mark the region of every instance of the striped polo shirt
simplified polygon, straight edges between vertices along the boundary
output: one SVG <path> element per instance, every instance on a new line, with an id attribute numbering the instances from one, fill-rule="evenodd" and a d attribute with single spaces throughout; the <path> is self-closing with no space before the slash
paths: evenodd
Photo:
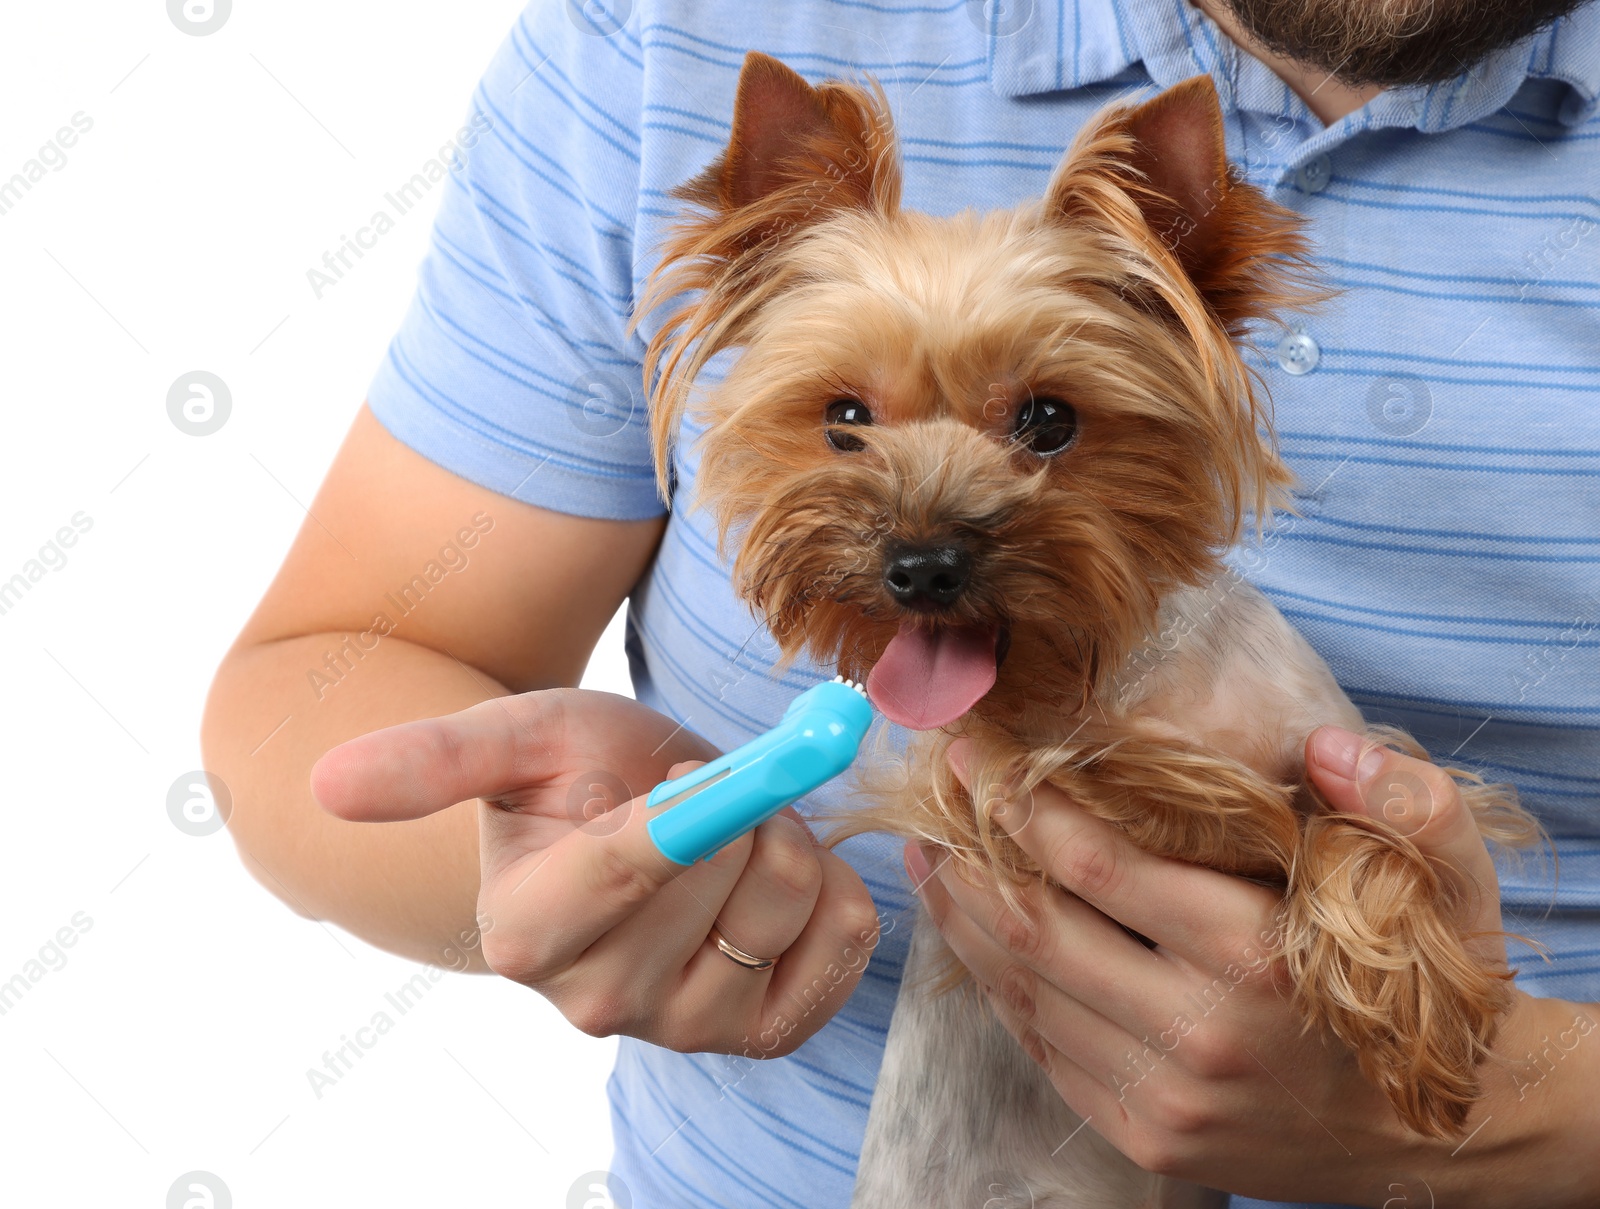
<path id="1" fill-rule="evenodd" d="M 536 0 L 514 26 L 471 102 L 484 134 L 450 176 L 414 302 L 369 390 L 375 415 L 400 440 L 463 477 L 537 506 L 588 517 L 634 519 L 662 514 L 647 436 L 640 361 L 655 320 L 630 338 L 624 327 L 675 207 L 667 191 L 701 170 L 725 144 L 742 55 L 762 49 L 814 80 L 871 73 L 886 87 L 902 141 L 905 206 L 935 214 L 1010 206 L 1039 194 L 1077 129 L 1106 101 L 1143 97 L 1200 72 L 1212 76 L 1223 102 L 1229 156 L 1254 183 L 1310 220 L 1317 258 L 1343 293 L 1328 307 L 1258 332 L 1253 362 L 1271 392 L 1285 460 L 1298 475 L 1297 508 L 1233 561 L 1306 635 L 1368 718 L 1409 728 L 1436 756 L 1515 784 L 1557 841 L 1560 879 L 1539 859 L 1503 866 L 1508 925 L 1549 945 L 1548 963 L 1514 947 L 1521 985 L 1536 994 L 1600 1001 L 1600 201 L 1600 7 L 1591 5 L 1441 85 L 1391 90 L 1326 129 L 1282 82 L 1181 0 L 787 0 Z M 617 1180 L 640 1207 L 846 1206 L 914 910 L 896 841 L 866 835 L 842 848 L 879 904 L 886 935 L 852 998 L 796 1055 L 768 1062 L 670 1052 L 625 1037 L 610 1084 Z M 728 750 L 775 724 L 791 698 L 832 671 L 803 663 L 777 674 L 771 635 L 734 597 L 706 515 L 675 507 L 656 560 L 630 601 L 626 648 L 638 697 Z M 688 501 L 699 467 L 690 424 L 676 454 L 677 499 Z M 801 805 L 811 811 L 849 802 L 844 780 Z"/>

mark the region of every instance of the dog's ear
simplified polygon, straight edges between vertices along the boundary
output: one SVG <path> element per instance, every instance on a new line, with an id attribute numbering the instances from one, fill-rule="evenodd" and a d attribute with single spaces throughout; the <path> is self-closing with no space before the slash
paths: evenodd
<path id="1" fill-rule="evenodd" d="M 1110 110 L 1083 132 L 1056 172 L 1046 198 L 1052 213 L 1069 222 L 1117 223 L 1123 236 L 1135 231 L 1144 237 L 1145 251 L 1160 255 L 1157 245 L 1172 256 L 1228 333 L 1237 335 L 1245 321 L 1313 301 L 1322 294 L 1308 281 L 1307 246 L 1300 216 L 1274 202 L 1232 168 L 1226 159 L 1223 119 L 1215 87 L 1209 75 L 1187 79 L 1141 105 Z"/>
<path id="2" fill-rule="evenodd" d="M 629 329 L 666 299 L 695 290 L 700 295 L 668 316 L 647 347 L 644 365 L 658 484 L 665 499 L 669 491 L 671 453 L 693 380 L 705 362 L 722 349 L 738 345 L 765 302 L 786 287 L 777 253 L 789 237 L 850 209 L 889 218 L 897 212 L 902 180 L 887 99 L 875 80 L 867 87 L 831 80 L 814 87 L 777 59 L 752 51 L 745 58 L 738 84 L 729 144 L 704 171 L 671 193 L 691 206 L 669 231 L 659 262 L 645 285 Z"/>
<path id="3" fill-rule="evenodd" d="M 1233 185 L 1226 157 L 1222 113 L 1211 77 L 1196 75 L 1126 114 L 1125 127 L 1133 139 L 1129 163 L 1141 173 L 1149 188 L 1138 190 L 1136 195 L 1149 226 L 1170 246 L 1192 278 L 1204 279 L 1213 273 L 1220 249 L 1227 244 L 1235 208 L 1231 203 Z"/>
<path id="4" fill-rule="evenodd" d="M 891 212 L 897 207 L 900 179 L 888 109 L 880 89 L 867 90 L 835 80 L 814 87 L 777 59 L 753 50 L 746 55 L 738 82 L 730 139 L 724 151 L 698 176 L 673 191 L 674 196 L 700 205 L 711 219 L 727 223 L 726 233 L 744 248 L 851 206 Z"/>
<path id="5" fill-rule="evenodd" d="M 1208 458 L 1217 468 L 1229 542 L 1236 540 L 1244 509 L 1254 512 L 1258 535 L 1274 508 L 1288 504 L 1285 489 L 1294 479 L 1277 456 L 1268 401 L 1258 398 L 1236 343 L 1252 320 L 1272 318 L 1328 297 L 1310 260 L 1303 218 L 1271 200 L 1226 162 L 1222 112 L 1211 78 L 1202 76 L 1181 82 L 1143 105 L 1110 107 L 1083 129 L 1053 176 L 1045 198 L 1044 219 L 1095 235 L 1105 254 L 1102 259 L 1122 296 L 1162 316 L 1189 345 L 1209 388 L 1189 406 L 1208 431 Z"/>

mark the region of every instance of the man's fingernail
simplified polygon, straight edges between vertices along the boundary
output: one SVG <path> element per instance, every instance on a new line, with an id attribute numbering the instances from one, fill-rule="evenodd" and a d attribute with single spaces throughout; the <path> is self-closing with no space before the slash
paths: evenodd
<path id="1" fill-rule="evenodd" d="M 919 889 L 931 875 L 931 867 L 927 857 L 920 845 L 915 842 L 908 842 L 904 849 L 904 860 L 907 872 L 915 888 Z"/>
<path id="2" fill-rule="evenodd" d="M 1316 763 L 1333 774 L 1354 781 L 1357 768 L 1357 757 L 1361 744 L 1361 737 L 1340 727 L 1326 726 L 1318 730 L 1312 739 L 1312 756 Z"/>
<path id="3" fill-rule="evenodd" d="M 1376 747 L 1357 763 L 1364 737 L 1339 727 L 1325 726 L 1318 730 L 1312 739 L 1312 757 L 1319 765 L 1338 776 L 1352 781 L 1363 782 L 1378 773 L 1385 759 L 1384 747 Z"/>
<path id="4" fill-rule="evenodd" d="M 1382 746 L 1378 746 L 1369 751 L 1361 760 L 1356 776 L 1357 782 L 1363 784 L 1377 776 L 1386 761 L 1388 749 Z"/>

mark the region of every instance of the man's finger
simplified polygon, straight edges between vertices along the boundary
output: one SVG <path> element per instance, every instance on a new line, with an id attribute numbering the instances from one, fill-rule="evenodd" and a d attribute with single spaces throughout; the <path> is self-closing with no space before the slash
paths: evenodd
<path id="1" fill-rule="evenodd" d="M 1227 937 L 1256 934 L 1275 901 L 1269 891 L 1238 879 L 1142 851 L 1116 827 L 1085 812 L 1055 787 L 1043 783 L 1033 790 L 1031 804 L 1003 801 L 990 815 L 1059 885 L 1122 924 L 1203 966 L 1235 959 L 1226 949 Z M 966 768 L 952 760 L 952 769 L 964 777 Z"/>
<path id="2" fill-rule="evenodd" d="M 853 992 L 883 934 L 884 925 L 859 874 L 837 853 L 820 846 L 817 850 L 823 881 L 816 908 L 795 942 L 785 950 L 766 989 L 761 1028 L 792 1029 L 796 1038 L 814 1034 Z"/>
<path id="3" fill-rule="evenodd" d="M 1114 1072 L 1109 1076 L 1110 1087 L 1091 1075 L 1039 1033 L 1025 1024 L 1003 1000 L 991 992 L 988 997 L 996 1018 L 1034 1063 L 1043 1070 L 1063 1102 L 1084 1120 L 1079 1132 L 1085 1125 L 1120 1149 L 1119 1136 L 1127 1133 L 1130 1114 L 1126 1101 L 1129 1089 L 1136 1087 L 1148 1068 L 1134 1066 L 1134 1076 L 1126 1077 Z M 1083 1149 L 1089 1144 L 1075 1131 L 1062 1140 L 1055 1153 L 1060 1154 L 1070 1145 Z M 1134 1059 L 1131 1050 L 1126 1059 Z M 1148 1046 L 1137 1043 L 1144 1051 Z"/>
<path id="4" fill-rule="evenodd" d="M 718 751 L 682 724 L 629 698 L 613 694 L 573 689 L 551 689 L 497 698 L 452 715 L 399 725 L 355 739 L 328 752 L 312 771 L 312 793 L 328 812 L 357 822 L 417 818 L 474 798 L 497 800 L 530 790 L 574 788 L 574 780 L 596 769 L 596 797 L 615 803 L 662 779 L 662 767 L 683 761 L 715 759 Z M 569 803 L 571 816 L 592 817 L 583 799 Z"/>
<path id="5" fill-rule="evenodd" d="M 1097 1043 L 1109 1053 L 1142 1033 L 1157 1030 L 1171 1018 L 1162 1005 L 1174 994 L 1172 963 L 1144 948 L 1116 924 L 1081 901 L 1054 888 L 1025 891 L 1025 915 L 1015 914 L 995 892 L 974 887 L 945 861 L 924 877 L 927 856 L 910 844 L 905 851 L 908 873 L 945 941 L 979 981 L 1011 1001 L 1013 1009 L 1049 1037 L 1048 1019 L 1069 1021 L 1076 1038 L 1052 1037 L 1065 1052 L 1083 1052 Z"/>
<path id="6" fill-rule="evenodd" d="M 1383 821 L 1410 839 L 1428 855 L 1445 860 L 1478 882 L 1493 881 L 1492 859 L 1452 776 L 1437 766 L 1376 744 L 1363 756 L 1364 737 L 1338 727 L 1323 726 L 1308 736 L 1305 752 L 1308 775 L 1330 805 L 1338 811 Z"/>
<path id="7" fill-rule="evenodd" d="M 318 802 L 331 814 L 353 821 L 387 821 L 420 818 L 471 798 L 494 798 L 527 786 L 529 779 L 528 753 L 552 749 L 559 739 L 549 733 L 560 706 L 546 707 L 538 694 L 528 694 L 512 706 L 506 698 L 490 700 L 451 715 L 401 724 L 355 738 L 327 752 L 311 770 L 311 789 Z"/>
<path id="8" fill-rule="evenodd" d="M 604 825 L 592 821 L 545 848 L 533 850 L 499 869 L 486 868 L 479 909 L 495 921 L 495 930 L 484 934 L 485 955 L 499 973 L 530 984 L 554 978 L 572 966 L 591 946 L 654 902 L 661 889 L 694 866 L 681 865 L 661 854 L 646 828 L 653 813 L 639 796 L 605 817 Z M 726 846 L 710 863 L 720 869 L 713 886 L 701 886 L 700 902 L 708 927 L 749 858 L 753 840 L 746 835 Z"/>

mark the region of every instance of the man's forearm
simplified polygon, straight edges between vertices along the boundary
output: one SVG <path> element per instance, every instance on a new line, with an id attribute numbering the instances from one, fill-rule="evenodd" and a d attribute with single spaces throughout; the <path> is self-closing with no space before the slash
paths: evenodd
<path id="1" fill-rule="evenodd" d="M 457 711 L 508 691 L 490 677 L 450 657 L 390 635 L 316 634 L 234 649 L 216 675 L 203 719 L 202 740 L 206 768 L 224 782 L 233 800 L 229 826 L 245 866 L 271 891 L 302 915 L 333 922 L 389 952 L 452 968 L 487 971 L 478 948 L 475 914 L 479 878 L 476 802 L 464 803 L 422 820 L 384 823 L 354 823 L 331 817 L 318 806 L 309 789 L 309 772 L 316 760 L 336 744 L 384 726 Z"/>

